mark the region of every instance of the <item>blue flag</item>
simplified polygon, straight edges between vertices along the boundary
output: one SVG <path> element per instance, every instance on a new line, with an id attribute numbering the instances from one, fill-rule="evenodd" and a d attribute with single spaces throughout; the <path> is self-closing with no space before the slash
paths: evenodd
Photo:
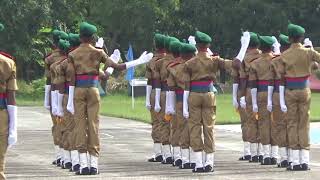
<path id="1" fill-rule="evenodd" d="M 127 70 L 126 76 L 126 80 L 128 81 L 131 81 L 134 77 L 134 67 L 130 68 Z M 129 48 L 127 54 L 127 60 L 128 62 L 133 60 L 133 50 L 131 44 L 129 44 Z"/>

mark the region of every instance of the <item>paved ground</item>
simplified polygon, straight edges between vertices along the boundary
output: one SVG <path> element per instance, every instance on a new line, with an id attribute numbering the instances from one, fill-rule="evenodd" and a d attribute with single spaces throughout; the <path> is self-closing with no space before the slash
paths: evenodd
<path id="1" fill-rule="evenodd" d="M 7 167 L 6 171 L 8 179 L 33 179 L 37 180 L 44 179 L 73 179 L 77 178 L 84 179 L 167 179 L 207 179 L 211 178 L 218 179 L 277 179 L 320 179 L 320 145 L 314 145 L 312 151 L 312 171 L 306 172 L 290 172 L 271 166 L 264 166 L 236 161 L 240 154 L 241 146 L 242 148 L 239 126 L 217 126 L 217 130 L 216 135 L 217 139 L 216 166 L 214 173 L 204 174 L 194 174 L 187 170 L 180 170 L 171 166 L 151 163 L 146 162 L 152 149 L 152 142 L 150 136 L 150 125 L 138 122 L 122 119 L 102 117 L 100 121 L 101 125 L 101 140 L 102 148 L 101 157 L 99 162 L 101 174 L 97 176 L 84 176 L 80 177 L 66 171 L 50 165 L 54 154 L 50 129 L 50 120 L 46 111 L 41 108 L 36 108 L 24 107 L 19 109 L 19 143 L 13 148 L 9 150 L 7 161 Z"/>

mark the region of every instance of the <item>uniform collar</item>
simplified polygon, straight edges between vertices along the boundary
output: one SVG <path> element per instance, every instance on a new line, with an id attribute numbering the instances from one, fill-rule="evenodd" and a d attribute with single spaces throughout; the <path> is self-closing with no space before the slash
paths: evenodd
<path id="1" fill-rule="evenodd" d="M 300 43 L 293 43 L 293 45 L 292 43 L 290 47 L 293 48 L 300 48 L 304 46 Z"/>
<path id="2" fill-rule="evenodd" d="M 272 52 L 268 52 L 270 53 L 263 53 L 262 52 L 261 57 L 265 58 L 266 57 L 273 57 L 273 56 Z"/>
<path id="3" fill-rule="evenodd" d="M 201 57 L 210 57 L 209 53 L 207 52 L 199 51 L 197 55 Z"/>
<path id="4" fill-rule="evenodd" d="M 81 42 L 80 47 L 90 47 L 93 46 L 89 43 L 82 43 Z"/>

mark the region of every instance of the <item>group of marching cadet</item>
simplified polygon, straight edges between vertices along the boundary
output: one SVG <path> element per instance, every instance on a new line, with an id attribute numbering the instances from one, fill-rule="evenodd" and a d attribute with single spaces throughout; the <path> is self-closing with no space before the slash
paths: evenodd
<path id="1" fill-rule="evenodd" d="M 241 48 L 239 53 L 233 61 L 225 59 L 213 54 L 209 48 L 212 41 L 211 37 L 204 33 L 197 31 L 195 35 L 188 38 L 189 43 L 181 42 L 176 38 L 159 34 L 154 36 L 156 51 L 153 58 L 146 66 L 146 76 L 148 83 L 146 90 L 146 108 L 150 110 L 152 122 L 153 155 L 148 162 L 160 162 L 164 164 L 171 164 L 182 169 L 192 169 L 194 173 L 209 172 L 214 171 L 214 160 L 215 144 L 214 129 L 216 114 L 216 100 L 214 92 L 214 85 L 216 81 L 216 76 L 219 70 L 229 70 L 234 80 L 233 87 L 233 105 L 240 114 L 241 121 L 242 137 L 244 144 L 244 155 L 238 160 L 267 165 L 276 165 L 280 168 L 286 168 L 290 171 L 304 171 L 309 170 L 309 152 L 310 148 L 309 135 L 309 119 L 311 96 L 309 85 L 309 77 L 313 69 L 317 68 L 320 61 L 320 54 L 312 48 L 312 43 L 309 38 L 304 39 L 305 29 L 299 25 L 288 24 L 288 36 L 282 34 L 277 38 L 273 36 L 264 36 L 251 32 L 244 32 L 241 38 Z"/>
<path id="2" fill-rule="evenodd" d="M 217 73 L 221 70 L 231 70 L 234 81 L 233 88 L 233 105 L 239 113 L 241 118 L 242 138 L 244 142 L 244 154 L 239 160 L 254 162 L 259 162 L 263 165 L 277 165 L 294 171 L 309 170 L 309 115 L 311 96 L 308 81 L 312 68 L 319 66 L 315 62 L 320 62 L 320 54 L 313 49 L 311 41 L 304 38 L 305 30 L 300 25 L 288 24 L 288 36 L 281 34 L 278 39 L 274 37 L 258 35 L 252 32 L 244 32 L 241 38 L 241 50 L 234 60 L 223 59 L 209 50 L 212 39 L 209 35 L 199 31 L 188 38 L 189 43 L 179 41 L 176 37 L 159 34 L 154 35 L 155 54 L 145 52 L 136 60 L 124 63 L 118 64 L 121 57 L 119 50 L 115 50 L 109 57 L 103 49 L 104 41 L 100 37 L 96 43 L 95 35 L 98 29 L 93 25 L 83 21 L 80 25 L 79 34 L 68 34 L 59 30 L 52 31 L 54 46 L 53 51 L 45 59 L 45 75 L 47 79 L 45 90 L 44 106 L 50 111 L 53 125 L 52 132 L 56 152 L 56 156 L 53 164 L 74 172 L 78 175 L 95 175 L 99 173 L 98 166 L 98 159 L 100 150 L 99 133 L 99 120 L 100 98 L 98 87 L 99 80 L 105 80 L 112 74 L 114 69 L 123 70 L 146 63 L 146 77 L 148 81 L 146 89 L 146 108 L 150 110 L 152 122 L 153 156 L 148 161 L 176 166 L 182 169 L 192 169 L 194 173 L 214 171 L 214 159 L 215 145 L 214 128 L 216 116 L 216 98 L 214 92 L 214 85 L 217 81 Z M 16 82 L 16 67 L 13 57 L 1 51 L 0 59 L 0 179 L 5 179 L 4 172 L 4 157 L 8 148 L 17 142 L 17 108 L 15 104 L 15 92 L 18 88 Z M 4 27 L 1 23 L 0 30 L 3 31 Z M 101 63 L 105 68 L 100 69 Z M 305 44 L 300 44 L 304 40 Z"/>
<path id="3" fill-rule="evenodd" d="M 136 60 L 125 63 L 118 64 L 121 57 L 120 51 L 116 49 L 110 57 L 106 53 L 103 49 L 104 45 L 104 40 L 100 37 L 96 43 L 94 36 L 97 31 L 95 26 L 86 22 L 80 23 L 80 34 L 67 34 L 63 31 L 55 30 L 52 32 L 55 49 L 45 59 L 45 73 L 47 80 L 47 84 L 45 87 L 45 96 L 44 105 L 51 113 L 53 125 L 52 130 L 53 137 L 56 150 L 56 157 L 52 164 L 74 172 L 78 175 L 95 175 L 99 173 L 98 166 L 98 159 L 100 150 L 99 133 L 99 120 L 100 96 L 98 88 L 98 84 L 100 80 L 106 80 L 112 73 L 114 69 L 123 70 L 142 64 L 144 64 L 151 60 L 154 54 L 145 52 Z M 100 64 L 104 65 L 104 69 L 100 69 Z"/>

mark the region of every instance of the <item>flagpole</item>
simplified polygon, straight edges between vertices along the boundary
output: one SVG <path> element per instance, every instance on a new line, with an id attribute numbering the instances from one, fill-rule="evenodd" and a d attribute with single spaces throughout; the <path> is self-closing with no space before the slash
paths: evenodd
<path id="1" fill-rule="evenodd" d="M 131 89 L 132 103 L 132 109 L 134 109 L 134 105 L 135 101 L 134 96 L 134 84 L 132 79 L 131 81 Z"/>

